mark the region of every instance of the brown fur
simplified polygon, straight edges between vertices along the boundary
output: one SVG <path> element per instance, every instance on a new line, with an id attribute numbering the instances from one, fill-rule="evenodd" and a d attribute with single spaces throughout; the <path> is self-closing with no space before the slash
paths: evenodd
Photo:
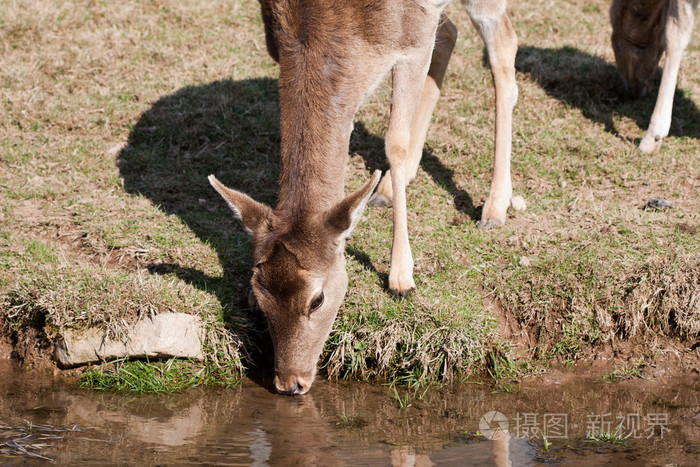
<path id="1" fill-rule="evenodd" d="M 421 10 L 411 2 L 366 0 L 345 2 L 330 0 L 269 0 L 260 2 L 265 20 L 268 47 L 277 47 L 269 52 L 280 64 L 281 170 L 278 212 L 297 216 L 300 211 L 316 211 L 326 209 L 343 198 L 344 172 L 352 120 L 373 81 L 389 70 L 380 68 L 387 62 L 386 55 L 399 53 L 416 45 L 418 36 L 425 36 Z M 366 49 L 369 45 L 374 56 L 353 54 L 349 51 Z M 395 13 L 387 10 L 397 8 L 404 10 L 397 22 Z M 357 73 L 369 69 L 374 73 Z"/>
<path id="2" fill-rule="evenodd" d="M 612 44 L 618 66 L 629 91 L 634 96 L 639 96 L 647 94 L 653 85 L 653 80 L 659 61 L 664 50 L 664 40 L 665 24 L 668 11 L 668 0 L 615 0 L 612 5 L 610 14 L 613 31 L 612 38 Z"/>
<path id="3" fill-rule="evenodd" d="M 440 12 L 447 2 L 436 0 L 260 0 L 268 51 L 280 66 L 279 88 L 281 121 L 280 183 L 278 204 L 274 211 L 241 193 L 227 188 L 210 175 L 210 182 L 226 200 L 254 238 L 253 297 L 267 317 L 275 350 L 275 387 L 283 394 L 305 393 L 312 384 L 317 361 L 348 287 L 343 247 L 379 180 L 378 172 L 363 187 L 346 197 L 344 191 L 345 168 L 354 116 L 363 101 L 390 71 L 393 79 L 392 110 L 386 137 L 386 150 L 391 169 L 382 185 L 394 204 L 394 236 L 389 283 L 390 290 L 401 297 L 414 288 L 413 265 L 408 239 L 405 188 L 417 170 L 428 125 L 456 38 L 456 28 Z M 488 47 L 497 95 L 496 167 L 492 189 L 484 211 L 484 225 L 503 224 L 512 191 L 509 172 L 511 113 L 517 94 L 514 77 L 515 37 L 505 14 L 505 0 L 464 0 L 465 5 Z"/>
<path id="4" fill-rule="evenodd" d="M 670 128 L 674 95 L 683 52 L 689 43 L 694 24 L 694 17 L 698 4 L 698 0 L 614 0 L 610 12 L 611 21 L 613 29 L 612 43 L 617 63 L 628 90 L 634 96 L 644 95 L 651 90 L 655 73 L 662 54 L 665 53 L 662 77 L 654 110 L 647 130 L 639 145 L 641 152 L 650 153 L 658 151 Z"/>

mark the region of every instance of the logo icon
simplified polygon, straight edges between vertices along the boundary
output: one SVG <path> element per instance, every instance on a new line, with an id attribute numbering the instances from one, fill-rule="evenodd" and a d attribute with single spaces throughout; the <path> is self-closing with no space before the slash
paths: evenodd
<path id="1" fill-rule="evenodd" d="M 479 422 L 479 429 L 483 436 L 490 440 L 498 440 L 507 436 L 509 428 L 509 422 L 507 417 L 503 414 L 497 411 L 490 411 L 482 416 Z"/>

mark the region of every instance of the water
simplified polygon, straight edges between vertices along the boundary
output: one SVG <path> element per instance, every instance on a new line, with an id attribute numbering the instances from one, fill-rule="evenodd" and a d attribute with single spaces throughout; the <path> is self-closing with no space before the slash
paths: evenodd
<path id="1" fill-rule="evenodd" d="M 260 375 L 256 381 L 246 379 L 238 389 L 198 389 L 167 396 L 129 396 L 81 390 L 47 372 L 22 372 L 9 361 L 0 363 L 0 426 L 26 426 L 27 422 L 68 428 L 76 426 L 84 431 L 64 433 L 35 452 L 54 460 L 54 464 L 98 464 L 112 463 L 147 464 L 278 465 L 510 465 L 566 464 L 575 465 L 699 465 L 700 455 L 700 380 L 696 375 L 661 382 L 637 380 L 612 385 L 599 378 L 571 377 L 533 379 L 516 392 L 495 394 L 492 385 L 464 384 L 428 390 L 422 400 L 399 392 L 404 408 L 386 386 L 317 380 L 309 395 L 298 397 L 279 396 L 270 391 L 271 381 Z M 616 426 L 622 435 L 630 435 L 621 446 L 584 440 L 587 433 L 604 428 L 614 432 Z M 21 455 L 0 454 L 0 464 L 46 462 Z M 497 431 L 497 420 L 488 413 L 497 410 L 507 419 L 508 435 Z M 540 432 L 547 424 L 551 445 L 546 449 Z M 0 446 L 12 432 L 0 430 Z M 474 434 L 478 431 L 485 435 L 501 439 L 491 440 Z"/>

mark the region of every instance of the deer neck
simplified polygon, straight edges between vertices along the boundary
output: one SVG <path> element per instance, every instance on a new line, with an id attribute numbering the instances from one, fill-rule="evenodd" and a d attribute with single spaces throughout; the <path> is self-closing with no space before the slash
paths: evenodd
<path id="1" fill-rule="evenodd" d="M 344 198 L 344 181 L 353 117 L 361 99 L 353 89 L 351 83 L 340 73 L 333 74 L 332 64 L 324 63 L 326 70 L 318 71 L 319 66 L 298 66 L 300 60 L 297 56 L 295 66 L 288 66 L 281 56 L 280 90 L 281 138 L 280 170 L 278 212 L 294 215 L 311 215 L 326 211 Z"/>

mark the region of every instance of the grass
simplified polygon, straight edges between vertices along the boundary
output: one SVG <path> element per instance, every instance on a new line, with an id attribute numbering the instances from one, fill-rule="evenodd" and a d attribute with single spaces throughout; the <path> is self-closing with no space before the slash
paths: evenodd
<path id="1" fill-rule="evenodd" d="M 626 101 L 609 41 L 608 1 L 556 3 L 533 0 L 509 8 L 521 47 L 515 62 L 520 96 L 515 112 L 512 162 L 515 192 L 525 197 L 529 210 L 511 214 L 505 227 L 484 233 L 474 227 L 490 184 L 493 143 L 493 92 L 490 71 L 484 65 L 483 44 L 456 3 L 446 10 L 461 32 L 429 134 L 417 180 L 408 188 L 410 238 L 416 269 L 417 294 L 396 302 L 386 290 L 391 239 L 391 211 L 369 208 L 347 246 L 349 290 L 320 362 L 331 377 L 380 379 L 410 385 L 427 384 L 486 369 L 507 390 L 517 389 L 523 354 L 533 366 L 584 359 L 609 346 L 616 352 L 642 352 L 652 363 L 658 347 L 682 349 L 700 335 L 700 240 L 700 161 L 696 155 L 700 130 L 700 41 L 696 33 L 683 60 L 670 135 L 658 155 L 644 156 L 635 149 L 653 110 L 655 96 Z M 251 262 L 249 238 L 205 180 L 208 173 L 268 204 L 276 204 L 279 157 L 278 68 L 267 54 L 257 2 L 124 2 L 118 11 L 100 2 L 18 0 L 0 4 L 0 40 L 5 46 L 0 71 L 0 315 L 17 353 L 48 352 L 61 329 L 96 325 L 118 336 L 124 324 L 164 309 L 198 314 L 208 325 L 206 373 L 216 366 L 243 372 L 260 346 L 261 318 L 247 306 Z M 391 94 L 386 81 L 357 115 L 348 162 L 346 191 L 358 187 L 374 169 L 388 169 L 382 150 Z M 673 208 L 662 211 L 642 209 L 652 197 L 673 201 Z"/>
<path id="2" fill-rule="evenodd" d="M 552 442 L 547 439 L 546 434 L 543 433 L 542 436 L 543 446 L 543 450 L 546 452 L 548 452 L 552 444 Z"/>
<path id="3" fill-rule="evenodd" d="M 597 442 L 610 444 L 615 445 L 620 445 L 625 444 L 627 439 L 630 435 L 624 436 L 617 431 L 610 432 L 603 430 L 587 436 L 587 440 L 591 442 Z"/>
<path id="4" fill-rule="evenodd" d="M 238 371 L 225 371 L 219 368 L 209 367 L 202 368 L 197 364 L 176 359 L 169 359 L 163 362 L 159 362 L 119 359 L 91 369 L 80 377 L 80 387 L 88 389 L 118 392 L 126 392 L 142 394 L 149 393 L 156 393 L 160 394 L 171 393 L 198 386 L 210 384 L 229 386 L 237 385 L 241 376 Z"/>
<path id="5" fill-rule="evenodd" d="M 614 365 L 612 371 L 604 376 L 605 379 L 611 382 L 616 382 L 631 379 L 641 378 L 643 377 L 642 373 L 645 366 L 647 366 L 647 362 L 643 359 L 640 360 L 631 364 L 625 363 Z"/>
<path id="6" fill-rule="evenodd" d="M 424 385 L 423 383 L 403 384 L 399 384 L 404 382 L 394 383 L 389 385 L 389 392 L 394 401 L 396 402 L 399 408 L 404 409 L 415 405 L 416 403 L 425 399 L 426 395 L 431 388 L 431 385 Z"/>

